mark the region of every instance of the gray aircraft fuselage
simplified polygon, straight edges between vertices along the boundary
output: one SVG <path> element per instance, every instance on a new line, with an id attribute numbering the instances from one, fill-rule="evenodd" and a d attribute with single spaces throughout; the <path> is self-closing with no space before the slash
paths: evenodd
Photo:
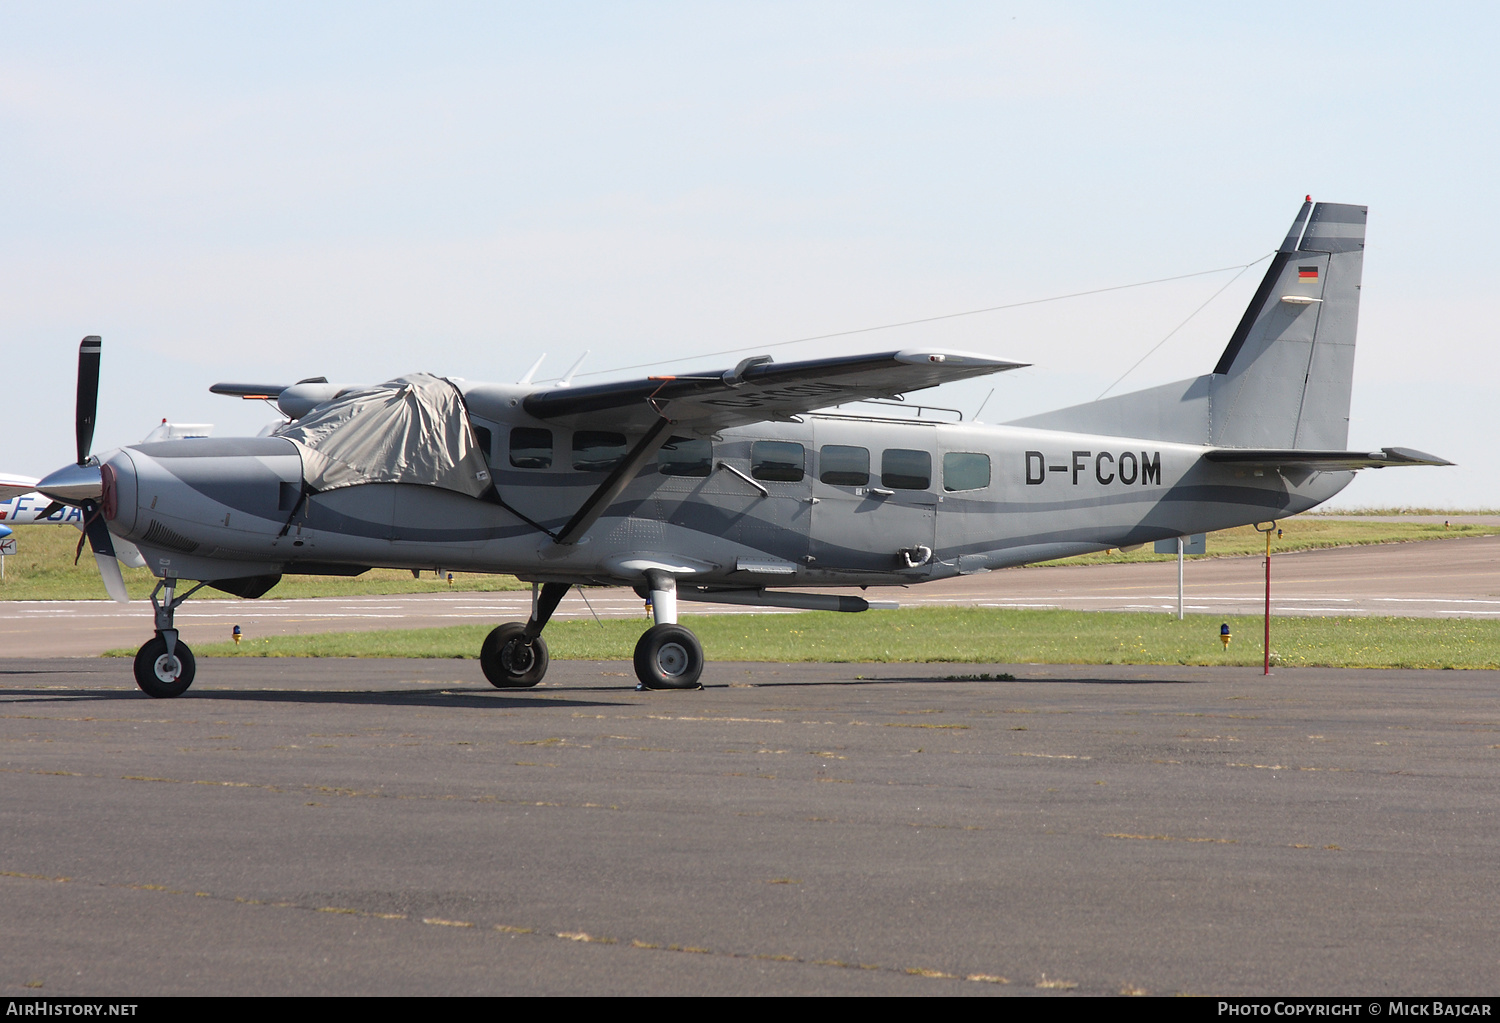
<path id="1" fill-rule="evenodd" d="M 576 447 L 570 431 L 520 415 L 501 418 L 510 397 L 505 386 L 467 386 L 466 397 L 477 432 L 494 439 L 489 457 L 497 489 L 514 511 L 445 490 L 408 484 L 366 483 L 300 498 L 303 468 L 296 446 L 282 438 L 182 440 L 130 446 L 103 457 L 116 479 L 110 532 L 137 545 L 156 575 L 198 578 L 389 568 L 511 573 L 529 581 L 636 583 L 641 561 L 681 562 L 683 582 L 717 586 L 901 585 L 1263 521 L 1307 510 L 1339 492 L 1354 475 L 1349 471 L 1288 473 L 1209 463 L 1205 448 L 1153 440 L 998 426 L 881 420 L 854 416 L 810 414 L 795 422 L 726 429 L 684 456 L 666 449 L 634 478 L 579 544 L 558 545 L 536 526 L 559 528 L 607 474 L 602 468 L 575 469 L 574 461 L 611 451 Z M 506 439 L 516 427 L 551 437 L 550 466 L 529 447 L 515 467 Z"/>

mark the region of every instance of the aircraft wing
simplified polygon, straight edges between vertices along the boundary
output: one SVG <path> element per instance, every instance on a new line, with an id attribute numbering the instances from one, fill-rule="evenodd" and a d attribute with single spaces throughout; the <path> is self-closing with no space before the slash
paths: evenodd
<path id="1" fill-rule="evenodd" d="M 887 398 L 957 380 L 1019 368 L 1028 365 L 962 352 L 911 349 L 885 353 L 778 363 L 765 358 L 744 360 L 733 370 L 562 388 L 540 388 L 523 398 L 524 411 L 537 418 L 571 425 L 607 422 L 614 429 L 627 431 L 646 428 L 663 418 L 703 432 L 768 420 L 785 420 L 800 413 L 867 398 Z"/>
<path id="2" fill-rule="evenodd" d="M 1204 456 L 1208 461 L 1257 468 L 1282 468 L 1318 471 L 1348 471 L 1396 466 L 1446 466 L 1454 463 L 1423 452 L 1396 446 L 1373 451 L 1328 451 L 1285 449 L 1218 448 L 1209 450 Z"/>

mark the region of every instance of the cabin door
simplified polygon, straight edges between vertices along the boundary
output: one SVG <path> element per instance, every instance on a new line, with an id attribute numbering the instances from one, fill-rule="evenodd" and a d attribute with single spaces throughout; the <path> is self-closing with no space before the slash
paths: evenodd
<path id="1" fill-rule="evenodd" d="M 817 448 L 814 459 L 811 557 L 813 570 L 833 570 L 925 576 L 930 569 L 935 537 L 937 503 L 934 434 L 930 428 L 818 419 L 813 430 Z"/>

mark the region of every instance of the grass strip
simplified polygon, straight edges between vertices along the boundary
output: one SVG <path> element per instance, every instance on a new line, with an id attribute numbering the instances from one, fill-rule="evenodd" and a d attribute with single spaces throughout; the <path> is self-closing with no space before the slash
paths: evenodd
<path id="1" fill-rule="evenodd" d="M 23 525 L 16 527 L 19 553 L 6 559 L 6 577 L 0 584 L 0 600 L 107 599 L 92 557 L 86 549 L 76 566 L 72 563 L 80 534 L 76 529 L 51 525 Z M 1403 522 L 1368 522 L 1322 519 L 1313 514 L 1282 520 L 1283 537 L 1273 540 L 1274 553 L 1320 548 L 1458 538 L 1500 534 L 1500 526 L 1456 524 L 1446 530 L 1441 523 Z M 512 576 L 455 573 L 452 586 L 427 571 L 417 580 L 406 570 L 375 569 L 358 577 L 286 576 L 265 598 L 339 597 L 429 592 L 513 590 L 526 587 Z M 1264 553 L 1264 536 L 1248 526 L 1210 533 L 1206 557 L 1242 556 Z M 1136 552 L 1111 551 L 1048 563 L 1058 565 L 1174 560 L 1176 555 L 1156 555 L 1149 544 Z M 156 581 L 146 569 L 123 569 L 128 592 L 133 599 L 145 599 Z"/>
<path id="2" fill-rule="evenodd" d="M 1272 539 L 1272 554 L 1303 550 L 1449 539 L 1500 534 L 1500 526 L 1457 524 L 1446 527 L 1440 522 L 1410 522 L 1356 521 L 1322 518 L 1313 513 L 1278 521 L 1283 536 Z M 1233 557 L 1265 554 L 1265 535 L 1251 526 L 1242 526 L 1207 534 L 1207 554 L 1186 558 L 1191 561 L 1207 557 Z M 1150 544 L 1131 552 L 1114 550 L 1044 563 L 1050 565 L 1091 564 L 1175 561 L 1176 553 L 1157 555 Z"/>
<path id="3" fill-rule="evenodd" d="M 95 560 L 86 545 L 76 566 L 73 561 L 80 536 L 79 530 L 66 526 L 25 524 L 14 527 L 19 553 L 6 558 L 5 577 L 0 584 L 0 600 L 63 600 L 108 599 Z M 421 578 L 413 578 L 409 570 L 375 569 L 356 577 L 286 576 L 268 595 L 275 598 L 339 597 L 434 592 L 515 590 L 529 587 L 511 576 L 455 573 L 453 585 L 435 577 L 432 571 L 423 571 Z M 148 569 L 122 567 L 122 573 L 130 598 L 145 600 L 157 582 Z M 229 597 L 219 591 L 204 590 L 204 596 Z"/>
<path id="4" fill-rule="evenodd" d="M 1183 622 L 1164 614 L 961 608 L 948 607 L 842 614 L 828 612 L 764 615 L 684 616 L 682 622 L 698 635 L 710 660 L 762 661 L 1242 665 L 1261 665 L 1262 618 L 1189 615 Z M 1367 668 L 1500 668 L 1500 621 L 1457 618 L 1320 618 L 1287 616 L 1271 623 L 1274 665 Z M 227 642 L 195 648 L 197 657 L 260 656 L 422 658 L 474 658 L 492 623 L 421 630 L 389 630 L 246 639 L 239 648 Z M 545 634 L 554 659 L 629 660 L 647 621 L 617 620 L 554 622 Z M 1227 651 L 1219 641 L 1219 628 L 1227 620 L 1233 639 Z M 105 656 L 134 656 L 134 649 L 113 651 Z"/>

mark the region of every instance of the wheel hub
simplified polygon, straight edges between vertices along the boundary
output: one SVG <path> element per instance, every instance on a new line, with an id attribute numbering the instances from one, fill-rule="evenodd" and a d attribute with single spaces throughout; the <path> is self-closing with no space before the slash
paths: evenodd
<path id="1" fill-rule="evenodd" d="M 506 644 L 501 653 L 501 661 L 507 671 L 515 675 L 520 675 L 530 670 L 535 660 L 535 654 L 531 644 L 520 640 L 516 640 Z"/>
<path id="2" fill-rule="evenodd" d="M 657 655 L 658 666 L 664 675 L 671 677 L 680 676 L 687 669 L 690 659 L 687 651 L 682 645 L 675 643 L 667 643 L 661 647 Z"/>

